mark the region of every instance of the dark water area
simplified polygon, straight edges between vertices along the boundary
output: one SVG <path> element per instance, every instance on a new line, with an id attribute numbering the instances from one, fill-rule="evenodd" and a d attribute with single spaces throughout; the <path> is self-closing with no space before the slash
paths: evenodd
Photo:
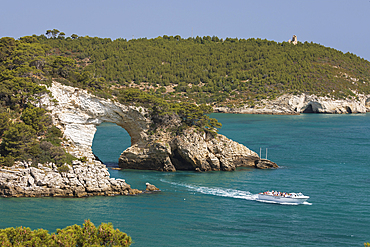
<path id="1" fill-rule="evenodd" d="M 277 163 L 281 168 L 273 170 L 261 170 L 241 168 L 234 172 L 210 172 L 206 173 L 184 172 L 166 173 L 153 171 L 109 170 L 112 177 L 125 179 L 133 188 L 144 189 L 146 181 L 154 184 L 163 191 L 159 193 L 130 196 L 77 198 L 0 198 L 0 228 L 18 226 L 47 229 L 52 232 L 59 228 L 74 224 L 82 224 L 84 219 L 90 219 L 97 225 L 103 222 L 112 222 L 115 227 L 129 234 L 135 242 L 132 246 L 362 246 L 364 242 L 370 242 L 370 114 L 347 115 L 305 114 L 292 116 L 211 114 L 224 125 L 219 132 L 258 153 L 261 147 L 263 158 L 267 147 L 269 159 Z M 96 155 L 109 166 L 116 166 L 120 153 L 130 145 L 130 137 L 123 129 L 113 124 L 104 123 L 99 126 L 94 141 L 93 150 Z M 256 194 L 266 190 L 275 190 L 291 192 L 301 192 L 311 197 L 306 205 L 283 205 L 256 201 Z"/>

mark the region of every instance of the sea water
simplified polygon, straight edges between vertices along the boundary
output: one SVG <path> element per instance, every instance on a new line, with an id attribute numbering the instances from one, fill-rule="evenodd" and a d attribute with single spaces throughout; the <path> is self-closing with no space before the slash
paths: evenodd
<path id="1" fill-rule="evenodd" d="M 277 163 L 281 168 L 270 170 L 260 170 L 248 168 L 240 168 L 233 172 L 215 172 L 199 173 L 187 171 L 166 173 L 153 171 L 115 170 L 109 168 L 112 177 L 125 179 L 133 188 L 144 189 L 146 181 L 156 185 L 163 192 L 136 196 L 96 197 L 82 198 L 0 198 L 0 228 L 22 226 L 47 229 L 51 232 L 73 224 L 82 224 L 85 219 L 90 219 L 97 225 L 103 222 L 112 222 L 114 226 L 130 235 L 135 243 L 131 246 L 362 246 L 364 242 L 370 242 L 370 114 L 346 115 L 305 114 L 293 116 L 211 114 L 223 124 L 220 133 L 248 147 L 265 158 L 267 149 L 267 158 Z M 130 137 L 123 129 L 114 124 L 104 123 L 99 126 L 94 140 L 93 149 L 100 159 L 110 167 L 116 166 L 119 154 L 130 145 Z M 287 192 L 300 192 L 311 197 L 306 205 L 283 205 L 256 201 L 257 193 L 267 190 L 275 190 Z"/>

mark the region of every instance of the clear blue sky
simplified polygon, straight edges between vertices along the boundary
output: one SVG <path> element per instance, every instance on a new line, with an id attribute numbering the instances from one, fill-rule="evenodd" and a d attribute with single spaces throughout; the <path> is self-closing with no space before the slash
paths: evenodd
<path id="1" fill-rule="evenodd" d="M 346 52 L 351 52 L 370 61 L 370 50 L 369 46 L 370 34 L 369 26 L 370 22 L 370 0 L 329 0 L 252 0 L 185 0 L 181 1 L 173 0 L 67 0 L 0 0 L 0 37 L 12 37 L 17 38 L 28 35 L 37 34 L 44 34 L 47 29 L 57 29 L 64 32 L 69 36 L 74 33 L 83 36 L 118 38 L 124 38 L 128 39 L 145 37 L 150 38 L 166 35 L 179 35 L 184 38 L 192 36 L 217 36 L 221 38 L 231 37 L 244 38 L 261 38 L 280 42 L 290 40 L 293 34 L 297 35 L 299 41 L 307 41 L 317 43 Z"/>

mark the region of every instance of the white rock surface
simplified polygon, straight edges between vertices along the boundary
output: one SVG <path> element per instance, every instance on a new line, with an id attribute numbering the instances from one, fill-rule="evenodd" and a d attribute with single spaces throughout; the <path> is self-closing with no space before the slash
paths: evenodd
<path id="1" fill-rule="evenodd" d="M 150 120 L 145 117 L 147 113 L 145 109 L 141 107 L 130 106 L 126 106 L 111 100 L 107 100 L 91 95 L 85 90 L 63 85 L 57 82 L 53 82 L 51 87 L 48 88 L 57 102 L 56 104 L 51 97 L 46 96 L 40 101 L 40 105 L 50 111 L 53 119 L 53 123 L 63 131 L 64 135 L 70 142 L 65 144 L 66 151 L 77 157 L 86 157 L 92 160 L 94 159 L 91 148 L 97 124 L 98 126 L 103 122 L 110 122 L 115 123 L 125 129 L 131 137 L 131 145 L 143 143 L 146 138 L 146 130 L 149 128 Z"/>
<path id="2" fill-rule="evenodd" d="M 24 163 L 18 161 L 15 166 L 7 168 L 0 169 L 0 196 L 5 197 L 29 197 L 50 196 L 73 197 L 78 197 L 100 195 L 134 195 L 142 192 L 132 188 L 122 179 L 117 179 L 111 178 L 106 166 L 97 161 L 89 163 L 82 163 L 78 161 L 74 161 L 73 167 L 69 166 L 69 171 L 65 172 L 54 171 L 55 165 L 50 163 L 43 165 L 39 164 L 38 168 L 30 167 Z"/>
<path id="3" fill-rule="evenodd" d="M 131 137 L 131 147 L 123 151 L 119 160 L 119 164 L 122 168 L 141 169 L 151 169 L 165 171 L 171 171 L 187 169 L 204 171 L 215 170 L 234 170 L 238 165 L 253 166 L 260 168 L 277 167 L 276 164 L 259 163 L 254 161 L 259 159 L 258 155 L 251 151 L 247 147 L 232 141 L 221 135 L 216 138 L 208 138 L 204 133 L 194 134 L 187 131 L 186 134 L 175 137 L 165 132 L 157 131 L 157 135 L 149 135 L 148 132 L 151 121 L 149 114 L 145 108 L 132 106 L 126 106 L 114 101 L 104 99 L 91 95 L 87 91 L 53 82 L 49 89 L 57 103 L 47 95 L 41 100 L 40 104 L 51 112 L 54 124 L 62 130 L 65 138 L 70 141 L 64 143 L 66 150 L 76 157 L 86 157 L 92 163 L 95 159 L 91 149 L 92 143 L 96 130 L 96 126 L 103 122 L 112 122 L 124 128 Z M 173 117 L 168 124 L 175 128 L 179 123 L 179 118 Z M 221 149 L 221 147 L 228 146 L 228 148 L 222 148 L 224 151 L 216 153 L 209 150 Z M 46 184 L 41 179 L 39 184 Z M 94 184 L 88 184 L 89 189 Z"/>
<path id="4" fill-rule="evenodd" d="M 351 113 L 365 113 L 370 110 L 370 95 L 356 94 L 357 99 L 334 99 L 327 97 L 319 97 L 315 95 L 308 95 L 304 94 L 298 95 L 291 95 L 285 94 L 274 100 L 263 100 L 253 107 L 246 106 L 239 108 L 215 107 L 214 110 L 220 112 L 251 114 L 297 114 L 307 112 L 336 114 Z"/>

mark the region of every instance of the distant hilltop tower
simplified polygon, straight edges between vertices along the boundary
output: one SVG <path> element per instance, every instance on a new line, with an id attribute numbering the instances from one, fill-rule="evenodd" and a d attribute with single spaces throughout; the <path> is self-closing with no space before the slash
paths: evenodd
<path id="1" fill-rule="evenodd" d="M 294 34 L 291 41 L 290 38 L 288 42 L 290 43 L 294 43 L 292 44 L 296 45 L 298 41 L 297 40 L 297 36 L 295 35 Z"/>

